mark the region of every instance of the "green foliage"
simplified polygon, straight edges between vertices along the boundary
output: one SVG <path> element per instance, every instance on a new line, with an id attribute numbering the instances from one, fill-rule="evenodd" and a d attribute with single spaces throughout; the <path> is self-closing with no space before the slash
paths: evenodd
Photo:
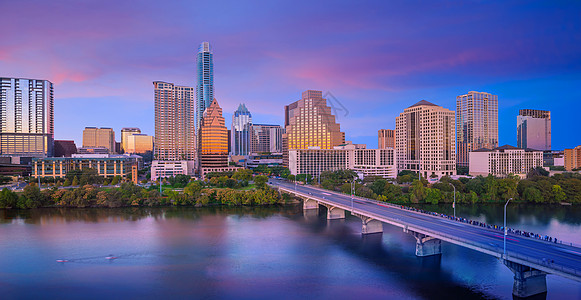
<path id="1" fill-rule="evenodd" d="M 554 202 L 559 203 L 565 201 L 567 197 L 566 196 L 566 195 L 562 189 L 561 186 L 557 185 L 553 185 L 552 190 L 553 197 Z"/>
<path id="2" fill-rule="evenodd" d="M 16 207 L 18 196 L 15 192 L 12 191 L 7 188 L 4 188 L 0 193 L 0 208 L 12 208 Z"/>
<path id="3" fill-rule="evenodd" d="M 425 198 L 425 202 L 428 203 L 433 204 L 437 204 L 443 199 L 441 191 L 439 189 L 431 188 L 427 188 L 425 191 L 426 196 Z"/>
<path id="4" fill-rule="evenodd" d="M 77 186 L 79 185 L 79 181 L 77 176 L 74 176 L 73 180 L 72 181 L 72 186 Z"/>
<path id="5" fill-rule="evenodd" d="M 254 182 L 257 188 L 258 187 L 260 189 L 265 189 L 266 187 L 266 182 L 268 182 L 268 177 L 267 177 L 263 175 L 259 175 L 254 177 Z"/>
<path id="6" fill-rule="evenodd" d="M 115 176 L 115 178 L 114 176 L 110 183 L 110 185 L 115 185 L 119 184 L 120 178 L 119 176 Z M 73 184 L 74 186 L 74 183 Z"/>
<path id="7" fill-rule="evenodd" d="M 252 171 L 248 169 L 237 169 L 232 176 L 232 179 L 240 181 L 248 181 L 252 180 Z"/>
<path id="8" fill-rule="evenodd" d="M 287 176 L 287 179 L 290 181 L 295 181 L 296 179 L 295 175 L 290 174 L 290 175 Z"/>
<path id="9" fill-rule="evenodd" d="M 411 187 L 410 192 L 413 194 L 414 198 L 413 198 L 416 202 L 420 202 L 424 200 L 425 200 L 426 194 L 425 188 L 422 182 L 418 180 L 414 180 Z"/>
<path id="10" fill-rule="evenodd" d="M 310 174 L 297 174 L 297 176 L 295 177 L 297 181 L 300 181 L 306 183 L 312 183 L 313 181 L 313 176 Z"/>

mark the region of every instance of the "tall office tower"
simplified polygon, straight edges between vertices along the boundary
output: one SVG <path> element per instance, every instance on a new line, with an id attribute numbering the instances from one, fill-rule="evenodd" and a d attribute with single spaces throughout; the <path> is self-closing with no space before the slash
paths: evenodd
<path id="1" fill-rule="evenodd" d="M 214 99 L 204 113 L 202 118 L 202 122 L 200 127 L 199 144 L 199 159 L 201 168 L 223 168 L 228 167 L 228 136 L 227 129 L 225 125 L 225 120 L 222 115 L 222 110 L 216 99 Z"/>
<path id="2" fill-rule="evenodd" d="M 321 149 L 331 149 L 334 147 L 345 143 L 345 137 L 344 133 L 340 131 L 340 125 L 336 122 L 335 117 L 331 112 L 331 108 L 327 104 L 326 100 L 322 96 L 322 91 L 308 90 L 301 93 L 303 98 L 289 105 L 285 106 L 285 132 L 283 135 L 283 164 L 288 167 L 288 151 L 295 149 L 307 149 L 310 147 L 318 147 Z"/>
<path id="3" fill-rule="evenodd" d="M 571 149 L 564 149 L 564 166 L 567 171 L 569 171 L 576 170 L 581 168 L 581 145 Z"/>
<path id="4" fill-rule="evenodd" d="M 551 120 L 550 111 L 527 109 L 520 109 L 517 118 L 517 148 L 530 148 L 536 150 L 551 150 Z"/>
<path id="5" fill-rule="evenodd" d="M 234 113 L 232 117 L 231 133 L 230 142 L 231 143 L 230 152 L 233 155 L 248 155 L 250 150 L 250 137 L 249 133 L 250 127 L 252 123 L 252 118 L 251 114 L 248 110 L 244 104 L 240 104 L 238 108 Z"/>
<path id="6" fill-rule="evenodd" d="M 154 81 L 155 114 L 155 145 L 154 156 L 156 160 L 169 161 L 193 161 L 196 156 L 196 142 L 194 116 L 195 104 L 193 87 L 179 86 L 170 83 L 159 81 Z"/>
<path id="7" fill-rule="evenodd" d="M 128 144 L 127 146 L 128 140 L 128 136 L 135 134 L 141 134 L 141 130 L 138 128 L 122 128 L 121 131 L 121 147 L 123 152 L 127 152 Z"/>
<path id="8" fill-rule="evenodd" d="M 456 171 L 455 130 L 455 112 L 436 105 L 427 101 L 423 100 L 405 109 L 396 119 L 396 159 L 398 171 L 407 170 L 418 172 L 425 178 L 429 177 L 433 175 L 438 176 L 455 175 Z"/>
<path id="9" fill-rule="evenodd" d="M 54 135 L 54 112 L 53 85 L 50 81 L 44 80 L 0 77 L 0 154 L 5 155 L 40 157 L 49 157 L 53 155 Z"/>
<path id="10" fill-rule="evenodd" d="M 381 129 L 379 130 L 378 131 L 378 149 L 393 148 L 395 147 L 395 131 L 390 129 Z"/>
<path id="11" fill-rule="evenodd" d="M 116 153 L 115 133 L 112 128 L 103 128 L 89 127 L 85 127 L 83 133 L 83 137 L 82 148 L 89 148 L 100 147 L 108 149 L 109 153 Z"/>
<path id="12" fill-rule="evenodd" d="M 282 153 L 282 133 L 283 131 L 281 125 L 252 124 L 250 127 L 250 153 L 264 153 L 268 152 L 273 153 Z"/>
<path id="13" fill-rule="evenodd" d="M 206 109 L 214 99 L 214 78 L 213 53 L 208 42 L 204 42 L 200 44 L 197 56 L 197 64 L 196 62 L 197 70 L 196 95 L 196 114 L 195 112 L 196 120 L 196 130 L 198 130 L 200 125 L 203 114 Z"/>
<path id="14" fill-rule="evenodd" d="M 457 152 L 457 164 L 465 167 L 469 167 L 469 152 L 483 148 L 490 149 L 498 148 L 498 96 L 483 92 L 471 91 L 464 95 L 457 96 L 456 100 L 457 112 L 456 116 Z"/>

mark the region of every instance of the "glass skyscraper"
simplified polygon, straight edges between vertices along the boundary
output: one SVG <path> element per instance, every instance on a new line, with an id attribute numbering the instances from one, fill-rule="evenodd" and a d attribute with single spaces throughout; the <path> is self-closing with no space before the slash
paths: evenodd
<path id="1" fill-rule="evenodd" d="M 249 133 L 252 122 L 252 118 L 251 114 L 248 110 L 244 104 L 240 104 L 238 108 L 234 113 L 232 117 L 231 136 L 230 143 L 231 141 L 231 155 L 248 155 L 250 150 L 250 135 Z"/>
<path id="2" fill-rule="evenodd" d="M 457 96 L 456 101 L 457 111 L 456 115 L 457 149 L 457 164 L 465 167 L 469 167 L 469 152 L 484 148 L 491 149 L 498 147 L 498 96 L 483 92 L 471 91 L 464 95 Z"/>
<path id="3" fill-rule="evenodd" d="M 14 78 L 0 78 L 0 154 L 7 155 L 38 157 L 49 157 L 53 155 L 54 137 L 54 113 L 53 84 L 49 81 L 45 80 Z"/>
<path id="4" fill-rule="evenodd" d="M 197 68 L 196 95 L 196 110 L 195 115 L 196 121 L 196 131 L 199 130 L 204 111 L 209 107 L 214 97 L 214 78 L 213 53 L 211 50 L 209 42 L 202 42 L 198 50 L 196 66 Z"/>
<path id="5" fill-rule="evenodd" d="M 520 109 L 517 118 L 517 148 L 529 148 L 537 150 L 551 150 L 551 116 L 550 111 L 527 109 Z"/>

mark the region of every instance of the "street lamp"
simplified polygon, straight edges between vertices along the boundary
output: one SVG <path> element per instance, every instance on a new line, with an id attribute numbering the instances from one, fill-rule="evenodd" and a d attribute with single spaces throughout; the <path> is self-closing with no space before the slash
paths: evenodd
<path id="1" fill-rule="evenodd" d="M 455 196 L 456 192 L 455 187 L 452 183 L 449 182 L 449 183 L 454 189 L 454 200 L 453 204 L 454 214 L 454 218 L 456 218 L 456 212 L 455 208 L 456 194 Z"/>
<path id="2" fill-rule="evenodd" d="M 504 245 L 503 256 L 505 260 L 506 258 L 506 238 L 507 234 L 506 219 L 506 211 L 508 203 L 514 198 L 509 198 L 504 207 Z"/>
<path id="3" fill-rule="evenodd" d="M 356 176 L 353 176 L 353 180 L 351 182 L 351 198 L 352 210 L 353 212 L 354 202 L 354 181 L 356 180 Z"/>

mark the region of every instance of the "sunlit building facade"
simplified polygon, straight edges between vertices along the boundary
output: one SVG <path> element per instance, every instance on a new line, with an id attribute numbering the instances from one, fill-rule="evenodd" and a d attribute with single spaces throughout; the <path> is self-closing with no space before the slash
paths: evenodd
<path id="1" fill-rule="evenodd" d="M 283 135 L 283 150 L 284 164 L 288 166 L 288 151 L 296 149 L 307 149 L 310 147 L 318 147 L 321 149 L 332 149 L 334 147 L 345 143 L 345 134 L 340 131 L 340 125 L 336 122 L 335 117 L 331 112 L 331 107 L 328 106 L 326 100 L 322 96 L 322 91 L 308 90 L 303 92 L 301 99 L 289 105 L 285 106 L 285 132 Z"/>
<path id="2" fill-rule="evenodd" d="M 155 106 L 155 143 L 154 156 L 156 160 L 175 161 L 185 160 L 186 161 L 194 161 L 196 157 L 196 141 L 194 117 L 195 105 L 195 95 L 193 87 L 179 86 L 170 83 L 159 81 L 154 81 Z"/>
<path id="3" fill-rule="evenodd" d="M 381 129 L 379 130 L 378 131 L 378 148 L 381 149 L 390 148 L 394 148 L 395 146 L 395 131 L 390 129 Z"/>
<path id="4" fill-rule="evenodd" d="M 7 155 L 37 157 L 53 156 L 54 136 L 54 109 L 53 84 L 46 80 L 0 77 L 0 155 Z"/>
<path id="5" fill-rule="evenodd" d="M 550 111 L 527 109 L 520 109 L 517 118 L 517 147 L 522 148 L 529 148 L 537 150 L 551 150 L 551 116 Z"/>
<path id="6" fill-rule="evenodd" d="M 228 167 L 228 133 L 225 124 L 225 120 L 222 114 L 222 110 L 215 98 L 203 114 L 201 126 L 200 125 L 199 148 L 200 168 L 213 168 Z"/>
<path id="7" fill-rule="evenodd" d="M 136 134 L 141 134 L 141 130 L 138 128 L 122 128 L 121 131 L 121 147 L 123 152 L 126 152 L 127 150 L 128 137 L 131 135 Z"/>
<path id="8" fill-rule="evenodd" d="M 578 170 L 576 169 L 581 169 L 581 145 L 571 149 L 565 149 L 564 152 L 564 166 L 567 171 Z"/>
<path id="9" fill-rule="evenodd" d="M 465 167 L 469 167 L 469 153 L 474 150 L 485 148 L 490 149 L 498 147 L 498 96 L 483 92 L 471 91 L 464 95 L 457 96 L 456 101 L 456 109 L 457 159 L 457 164 Z"/>
<path id="10" fill-rule="evenodd" d="M 83 131 L 83 139 L 82 146 L 83 148 L 94 147 L 101 147 L 109 149 L 109 153 L 116 153 L 115 134 L 114 130 L 111 128 L 102 128 L 90 127 L 86 127 Z"/>
<path id="11" fill-rule="evenodd" d="M 252 124 L 252 118 L 251 114 L 248 110 L 244 104 L 240 104 L 238 108 L 234 113 L 232 117 L 232 121 L 230 133 L 231 134 L 230 141 L 230 153 L 233 155 L 248 155 L 250 151 L 250 127 Z"/>
<path id="12" fill-rule="evenodd" d="M 125 153 L 134 154 L 141 154 L 153 151 L 154 144 L 154 140 L 153 136 L 151 136 L 144 134 L 133 134 L 127 137 L 127 144 L 126 148 Z"/>
<path id="13" fill-rule="evenodd" d="M 396 158 L 398 171 L 408 170 L 415 172 L 420 172 L 424 178 L 435 176 L 442 177 L 440 176 L 456 175 L 455 122 L 455 112 L 429 102 L 423 100 L 405 109 L 396 119 Z"/>
<path id="14" fill-rule="evenodd" d="M 214 98 L 214 76 L 213 53 L 211 48 L 209 42 L 204 42 L 200 44 L 197 55 L 196 68 L 197 75 L 195 93 L 196 93 L 195 122 L 196 133 L 200 126 L 204 111 L 209 107 Z"/>

